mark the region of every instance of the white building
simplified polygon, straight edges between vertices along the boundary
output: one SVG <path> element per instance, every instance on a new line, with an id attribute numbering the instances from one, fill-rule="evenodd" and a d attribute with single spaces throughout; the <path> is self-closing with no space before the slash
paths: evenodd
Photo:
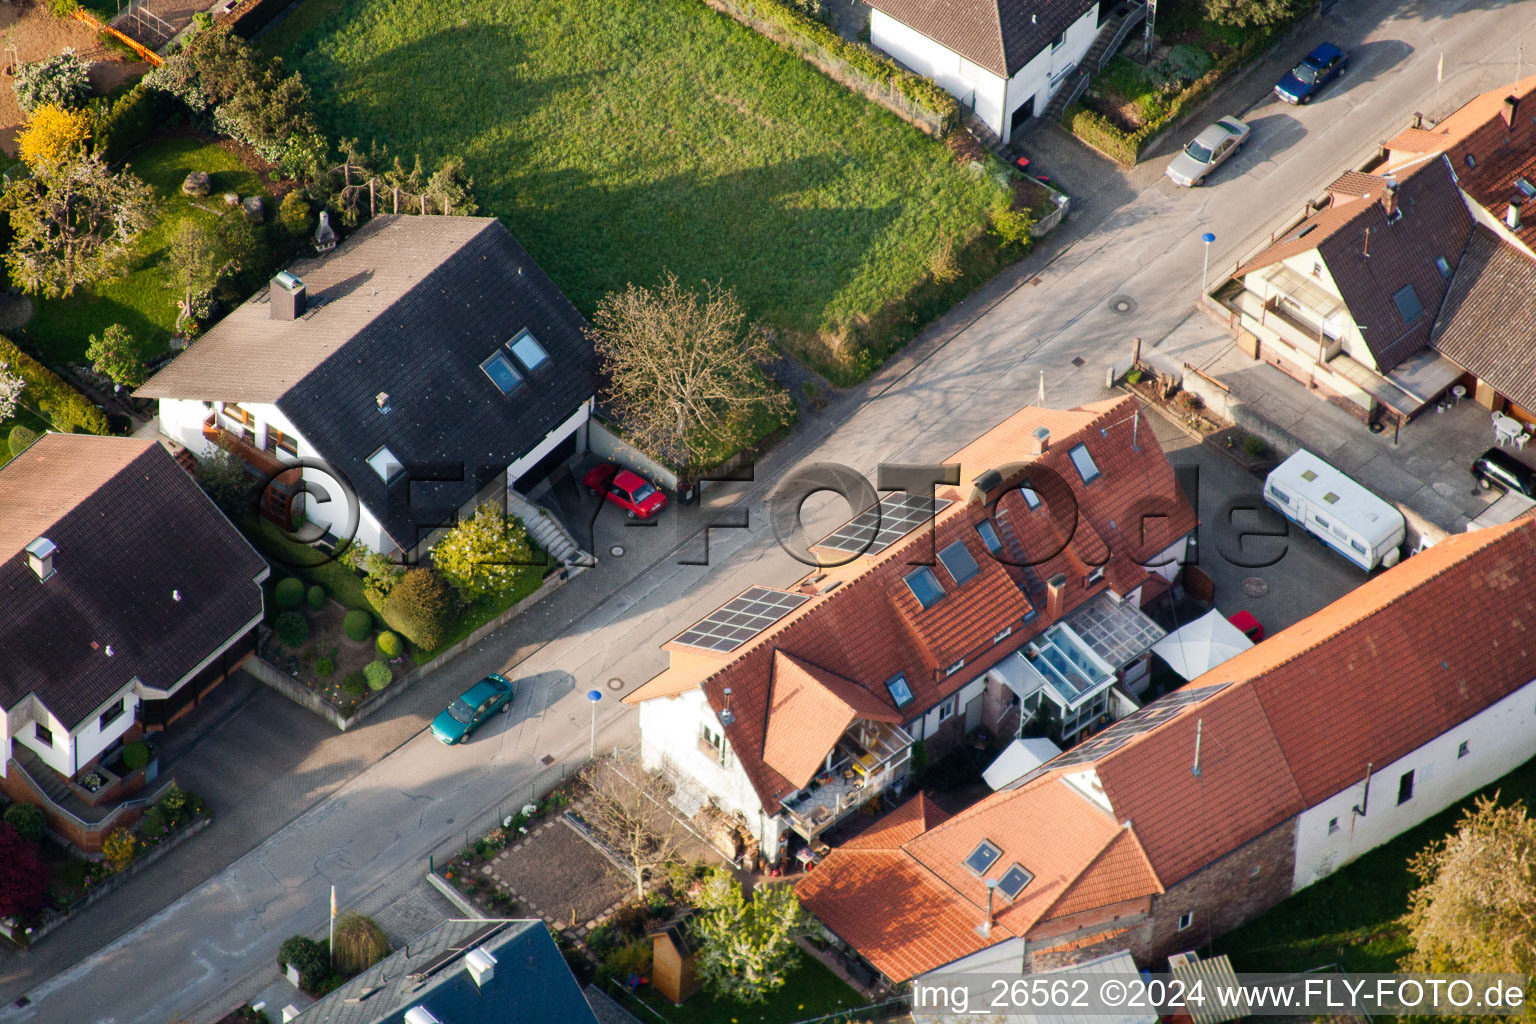
<path id="1" fill-rule="evenodd" d="M 974 113 L 1005 142 L 1032 117 L 1042 114 L 1057 88 L 1065 81 L 1094 42 L 1101 23 L 1099 2 L 1088 0 L 870 0 L 870 43 L 916 72 L 934 80 Z"/>

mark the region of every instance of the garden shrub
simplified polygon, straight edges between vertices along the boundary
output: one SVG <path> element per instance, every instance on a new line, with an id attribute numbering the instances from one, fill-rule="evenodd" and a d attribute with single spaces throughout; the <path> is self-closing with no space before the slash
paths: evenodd
<path id="1" fill-rule="evenodd" d="M 51 880 L 48 865 L 43 861 L 38 845 L 22 838 L 13 826 L 0 822 L 0 864 L 5 866 L 0 878 L 0 916 L 30 919 L 47 905 Z"/>
<path id="2" fill-rule="evenodd" d="M 376 660 L 367 664 L 363 670 L 364 677 L 370 689 L 376 691 L 386 688 L 393 681 L 393 672 L 385 661 Z"/>
<path id="3" fill-rule="evenodd" d="M 280 948 L 277 964 L 280 971 L 285 972 L 290 964 L 299 972 L 301 988 L 307 992 L 317 990 L 331 971 L 331 958 L 325 946 L 305 936 L 296 935 L 285 940 Z"/>
<path id="4" fill-rule="evenodd" d="M 13 458 L 18 456 L 38 438 L 37 433 L 26 427 L 18 424 L 11 429 L 8 438 L 8 446 L 10 453 Z"/>
<path id="5" fill-rule="evenodd" d="M 1182 79 L 1188 81 L 1196 80 L 1211 70 L 1214 60 L 1205 50 L 1192 45 L 1180 44 L 1172 47 L 1166 60 L 1175 68 Z"/>
<path id="6" fill-rule="evenodd" d="M 305 591 L 303 582 L 295 577 L 285 577 L 277 582 L 273 592 L 274 602 L 278 609 L 285 611 L 297 610 L 304 601 Z"/>
<path id="7" fill-rule="evenodd" d="M 587 937 L 586 942 L 590 950 L 596 955 L 601 957 L 612 948 L 614 940 L 611 930 L 605 922 L 592 928 Z"/>
<path id="8" fill-rule="evenodd" d="M 172 784 L 156 805 L 160 809 L 168 826 L 173 829 L 189 822 L 200 813 L 201 807 L 199 799 L 192 793 Z"/>
<path id="9" fill-rule="evenodd" d="M 392 659 L 400 656 L 403 650 L 403 645 L 399 634 L 389 630 L 385 630 L 380 632 L 376 640 L 376 649 L 381 656 L 386 659 Z"/>
<path id="10" fill-rule="evenodd" d="M 343 692 L 352 696 L 366 696 L 369 692 L 369 686 L 365 674 L 360 670 L 352 670 L 346 674 L 341 684 Z"/>
<path id="11" fill-rule="evenodd" d="M 360 914 L 348 913 L 338 919 L 335 925 L 331 962 L 333 969 L 349 978 L 375 965 L 390 954 L 390 945 L 381 928 L 370 918 Z"/>
<path id="12" fill-rule="evenodd" d="M 291 611 L 278 615 L 274 623 L 274 631 L 277 639 L 284 647 L 295 648 L 301 646 L 309 637 L 309 625 L 302 613 Z"/>
<path id="13" fill-rule="evenodd" d="M 604 981 L 615 981 L 623 983 L 632 976 L 643 977 L 651 972 L 653 944 L 649 939 L 639 938 L 615 948 L 603 958 L 598 969 L 598 979 Z"/>
<path id="14" fill-rule="evenodd" d="M 23 394 L 28 405 L 35 408 L 61 431 L 106 434 L 109 430 L 105 415 L 86 397 L 19 348 L 7 338 L 0 336 L 0 362 L 7 364 L 11 372 L 20 376 L 27 383 Z"/>
<path id="15" fill-rule="evenodd" d="M 365 641 L 373 630 L 373 619 L 369 613 L 360 609 L 354 609 L 347 612 L 343 621 L 343 629 L 346 635 L 355 642 Z"/>
<path id="16" fill-rule="evenodd" d="M 1005 245 L 1016 246 L 1027 251 L 1033 240 L 1030 232 L 1035 222 L 1032 212 L 1027 209 L 1005 209 L 991 211 L 991 228 L 995 236 Z"/>
<path id="17" fill-rule="evenodd" d="M 3 815 L 4 822 L 10 824 L 23 838 L 35 843 L 40 843 L 44 837 L 46 821 L 42 810 L 33 804 L 16 803 L 7 807 Z"/>
<path id="18" fill-rule="evenodd" d="M 67 109 L 76 109 L 84 106 L 91 90 L 88 75 L 90 63 L 77 55 L 73 49 L 67 48 L 58 54 L 21 65 L 16 72 L 14 86 L 17 102 L 23 112 L 29 112 L 37 107 L 47 104 Z"/>
<path id="19" fill-rule="evenodd" d="M 102 852 L 106 863 L 115 871 L 122 871 L 132 862 L 137 850 L 137 838 L 128 829 L 120 827 L 112 831 L 103 839 Z"/>
<path id="20" fill-rule="evenodd" d="M 316 674 L 322 678 L 329 678 L 336 670 L 336 665 L 333 657 L 328 655 L 319 658 L 316 663 L 315 668 Z"/>
<path id="21" fill-rule="evenodd" d="M 1247 435 L 1244 440 L 1243 445 L 1245 453 L 1252 458 L 1258 458 L 1263 456 L 1266 451 L 1266 444 L 1262 439 L 1254 435 Z"/>
<path id="22" fill-rule="evenodd" d="M 278 221 L 284 231 L 296 238 L 301 238 L 307 235 L 311 226 L 311 210 L 309 202 L 297 188 L 285 195 L 279 206 Z"/>
<path id="23" fill-rule="evenodd" d="M 93 134 L 93 149 L 110 163 L 119 163 L 133 150 L 164 124 L 166 109 L 162 93 L 139 83 L 118 99 L 96 124 Z"/>
<path id="24" fill-rule="evenodd" d="M 319 584 L 313 584 L 308 587 L 305 597 L 308 607 L 313 610 L 320 610 L 325 606 L 327 595 L 325 588 Z"/>
<path id="25" fill-rule="evenodd" d="M 150 760 L 150 752 L 148 747 L 144 742 L 135 740 L 125 745 L 122 752 L 122 759 L 125 767 L 129 772 L 137 771 L 146 767 Z"/>
<path id="26" fill-rule="evenodd" d="M 391 589 L 381 610 L 386 623 L 418 647 L 428 651 L 434 650 L 443 644 L 456 611 L 456 599 L 450 587 L 432 569 L 417 567 L 407 571 Z"/>

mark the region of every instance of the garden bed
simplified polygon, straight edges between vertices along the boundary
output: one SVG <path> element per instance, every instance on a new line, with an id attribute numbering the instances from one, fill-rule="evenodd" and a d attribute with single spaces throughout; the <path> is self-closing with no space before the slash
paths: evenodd
<path id="1" fill-rule="evenodd" d="M 297 613 L 304 615 L 309 625 L 308 639 L 297 648 L 284 646 L 275 634 L 268 639 L 261 653 L 272 663 L 308 687 L 325 701 L 342 711 L 353 709 L 374 692 L 362 677 L 365 666 L 376 660 L 385 660 L 377 650 L 375 633 L 371 629 L 367 639 L 355 642 L 344 632 L 343 623 L 349 610 L 336 601 L 327 600 L 323 608 L 316 610 L 304 607 Z M 410 667 L 405 655 L 394 658 L 391 668 L 396 679 Z"/>

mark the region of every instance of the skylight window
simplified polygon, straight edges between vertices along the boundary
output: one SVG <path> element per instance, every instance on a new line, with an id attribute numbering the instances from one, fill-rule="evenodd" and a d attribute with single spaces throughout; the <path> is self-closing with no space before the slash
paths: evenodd
<path id="1" fill-rule="evenodd" d="M 998 533 L 990 520 L 983 520 L 976 524 L 977 532 L 990 552 L 995 555 L 1001 553 L 1002 545 Z"/>
<path id="2" fill-rule="evenodd" d="M 525 329 L 518 334 L 509 344 L 511 350 L 525 368 L 531 372 L 539 369 L 549 358 L 548 353 L 531 333 Z"/>
<path id="3" fill-rule="evenodd" d="M 1032 510 L 1036 509 L 1041 505 L 1041 500 L 1036 491 L 1030 486 L 1028 482 L 1024 482 L 1018 489 L 1028 507 Z"/>
<path id="4" fill-rule="evenodd" d="M 1409 324 L 1416 320 L 1424 311 L 1412 285 L 1408 284 L 1393 295 L 1393 300 L 1405 324 Z"/>
<path id="5" fill-rule="evenodd" d="M 1449 279 L 1452 275 L 1452 269 L 1450 264 L 1446 258 L 1442 256 L 1436 256 L 1434 261 L 1436 266 L 1443 278 Z"/>
<path id="6" fill-rule="evenodd" d="M 510 394 L 524 383 L 523 375 L 516 368 L 507 352 L 499 349 L 479 365 L 496 387 L 504 394 Z"/>
<path id="7" fill-rule="evenodd" d="M 379 476 L 386 484 L 403 471 L 403 466 L 387 447 L 382 446 L 367 458 L 367 462 Z"/>
<path id="8" fill-rule="evenodd" d="M 910 686 L 905 678 L 904 674 L 899 673 L 886 682 L 886 687 L 897 707 L 903 707 L 914 699 Z"/>
<path id="9" fill-rule="evenodd" d="M 1101 474 L 1084 444 L 1079 444 L 1070 451 L 1069 455 L 1083 482 L 1089 484 Z"/>
<path id="10" fill-rule="evenodd" d="M 931 569 L 925 566 L 919 568 L 905 577 L 905 582 L 924 610 L 929 608 L 944 595 L 944 591 Z"/>
<path id="11" fill-rule="evenodd" d="M 1024 888 L 1033 878 L 1032 874 L 1017 863 L 1013 863 L 999 881 L 998 888 L 1010 901 L 1016 900 Z"/>
<path id="12" fill-rule="evenodd" d="M 985 840 L 964 860 L 965 866 L 979 876 L 984 876 L 987 870 L 991 868 L 1000 857 L 1001 853 L 1000 849 L 989 841 Z"/>
<path id="13" fill-rule="evenodd" d="M 979 573 L 979 566 L 962 542 L 957 541 L 939 552 L 939 558 L 958 586 L 963 584 Z"/>
<path id="14" fill-rule="evenodd" d="M 1317 474 L 1314 470 L 1308 469 L 1301 474 L 1301 478 L 1305 481 L 1310 482 L 1317 480 Z"/>

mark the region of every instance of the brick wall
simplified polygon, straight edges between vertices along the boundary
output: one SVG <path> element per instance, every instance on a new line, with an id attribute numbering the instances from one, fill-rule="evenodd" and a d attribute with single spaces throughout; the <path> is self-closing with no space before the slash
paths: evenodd
<path id="1" fill-rule="evenodd" d="M 1147 897 L 1078 913 L 1040 923 L 1029 931 L 1027 968 L 1031 973 L 1055 969 L 1124 949 L 1149 945 L 1152 931 L 1152 897 Z"/>

